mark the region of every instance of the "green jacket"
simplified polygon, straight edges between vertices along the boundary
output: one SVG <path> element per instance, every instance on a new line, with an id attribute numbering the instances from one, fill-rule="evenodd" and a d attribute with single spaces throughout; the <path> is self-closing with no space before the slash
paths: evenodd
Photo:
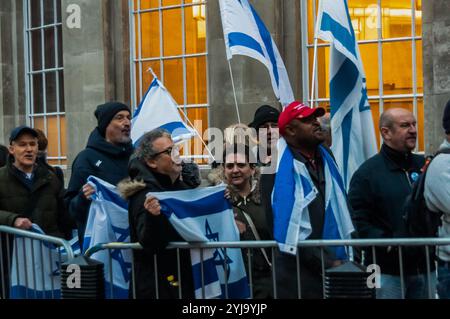
<path id="1" fill-rule="evenodd" d="M 44 232 L 48 235 L 64 238 L 69 238 L 73 222 L 66 211 L 63 200 L 64 188 L 57 176 L 47 168 L 41 165 L 37 166 L 34 172 L 34 179 L 31 187 L 27 186 L 17 169 L 13 166 L 11 162 L 7 162 L 7 166 L 0 168 L 0 225 L 4 225 L 13 227 L 15 219 L 19 217 L 29 219 L 34 223 L 40 226 Z"/>

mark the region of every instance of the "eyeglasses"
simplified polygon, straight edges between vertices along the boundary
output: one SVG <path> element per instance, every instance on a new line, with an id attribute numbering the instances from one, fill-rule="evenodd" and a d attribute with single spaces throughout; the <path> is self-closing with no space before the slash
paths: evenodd
<path id="1" fill-rule="evenodd" d="M 249 164 L 245 163 L 227 163 L 224 165 L 226 169 L 230 170 L 234 168 L 235 165 L 239 168 L 241 169 L 246 167 Z"/>
<path id="2" fill-rule="evenodd" d="M 171 156 L 179 150 L 178 146 L 174 145 L 162 151 L 157 153 L 152 156 L 154 158 L 158 157 L 159 155 L 166 154 L 170 156 Z"/>

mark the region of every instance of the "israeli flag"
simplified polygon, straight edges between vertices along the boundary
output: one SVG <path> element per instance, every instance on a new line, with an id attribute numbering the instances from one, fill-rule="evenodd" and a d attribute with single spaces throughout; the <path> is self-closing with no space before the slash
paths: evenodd
<path id="1" fill-rule="evenodd" d="M 94 187 L 95 193 L 92 197 L 83 244 L 83 252 L 96 245 L 114 242 L 130 243 L 130 235 L 127 202 L 121 198 L 115 186 L 93 176 L 88 176 L 88 183 Z M 132 252 L 129 250 L 118 250 L 101 250 L 93 254 L 91 258 L 104 263 L 105 283 L 105 296 L 109 299 L 128 299 L 129 284 L 131 278 Z M 112 272 L 112 283 L 111 280 L 111 270 Z M 110 264 L 110 255 L 111 257 L 111 267 Z"/>
<path id="2" fill-rule="evenodd" d="M 229 61 L 233 55 L 242 55 L 250 57 L 259 61 L 265 65 L 269 72 L 274 92 L 278 100 L 285 106 L 295 100 L 285 66 L 275 43 L 266 27 L 254 9 L 247 0 L 219 0 L 223 28 L 227 58 Z"/>
<path id="3" fill-rule="evenodd" d="M 171 133 L 174 142 L 193 137 L 195 134 L 195 130 L 184 123 L 179 113 L 177 104 L 170 94 L 160 81 L 155 77 L 139 106 L 133 115 L 131 131 L 131 138 L 135 147 L 139 144 L 140 138 L 146 133 L 157 128 L 161 128 L 165 129 Z"/>
<path id="4" fill-rule="evenodd" d="M 205 242 L 212 241 L 221 242 L 240 241 L 239 233 L 234 220 L 234 215 L 231 205 L 224 197 L 225 185 L 214 187 L 182 191 L 151 193 L 147 194 L 155 197 L 159 200 L 162 212 L 169 220 L 180 235 L 188 242 Z M 228 298 L 235 299 L 249 298 L 250 294 L 245 268 L 240 249 L 220 249 L 203 249 L 203 270 L 205 298 L 225 298 L 226 283 L 228 290 Z M 191 249 L 191 258 L 196 299 L 203 298 L 202 289 L 202 258 L 198 249 Z"/>
<path id="5" fill-rule="evenodd" d="M 55 246 L 53 244 L 19 236 L 16 236 L 13 245 L 12 263 L 11 267 L 10 296 L 11 299 L 57 299 L 61 298 L 60 271 L 61 264 L 67 262 L 67 255 L 64 248 Z M 78 237 L 74 237 L 70 242 L 74 254 L 80 254 L 80 249 L 78 241 Z M 37 225 L 33 224 L 30 230 L 32 232 L 45 235 L 42 229 Z"/>
<path id="6" fill-rule="evenodd" d="M 352 175 L 364 161 L 376 154 L 377 150 L 375 133 L 370 106 L 368 100 L 365 75 L 359 50 L 350 17 L 346 0 L 320 0 L 317 25 L 318 37 L 325 41 L 331 42 L 330 57 L 330 92 L 332 140 L 333 140 L 332 149 L 338 165 L 341 169 L 345 187 L 348 188 Z"/>
<path id="7" fill-rule="evenodd" d="M 297 243 L 308 238 L 312 231 L 308 206 L 316 197 L 318 192 L 313 183 L 305 165 L 299 161 L 295 159 L 285 140 L 280 138 L 278 144 L 278 154 L 277 169 L 272 196 L 272 206 L 274 218 L 274 236 L 279 245 L 279 249 L 283 252 L 295 255 L 297 251 Z M 326 184 L 325 191 L 325 218 L 322 239 L 350 239 L 354 229 L 347 205 L 345 188 L 335 162 L 326 149 L 320 146 L 320 151 L 324 164 L 325 180 Z M 337 259 L 345 260 L 349 257 L 343 247 L 338 247 L 335 251 Z"/>

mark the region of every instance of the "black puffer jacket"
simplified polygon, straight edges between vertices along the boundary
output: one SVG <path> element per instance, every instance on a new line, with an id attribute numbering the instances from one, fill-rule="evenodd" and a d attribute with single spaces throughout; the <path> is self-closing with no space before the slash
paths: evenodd
<path id="1" fill-rule="evenodd" d="M 83 237 L 88 215 L 90 203 L 84 196 L 81 190 L 83 185 L 87 182 L 87 178 L 91 175 L 95 176 L 111 184 L 115 185 L 128 176 L 127 170 L 129 159 L 133 151 L 131 143 L 123 145 L 122 147 L 116 146 L 106 141 L 96 127 L 89 137 L 86 149 L 80 152 L 73 162 L 71 179 L 65 197 L 65 202 L 71 216 L 76 220 L 80 239 L 80 241 Z"/>
<path id="2" fill-rule="evenodd" d="M 414 177 L 418 178 L 425 161 L 423 156 L 410 153 L 400 154 L 384 144 L 379 153 L 362 164 L 354 174 L 351 180 L 348 197 L 351 208 L 351 213 L 353 222 L 360 238 L 408 238 L 404 216 L 403 208 L 406 197 L 410 194 Z M 385 247 L 381 247 L 376 250 L 376 263 L 380 266 L 383 273 L 394 275 L 399 275 L 399 260 L 398 249 L 389 249 Z M 418 249 L 404 249 L 403 267 L 406 276 L 426 272 L 426 261 L 424 253 L 417 254 Z M 373 263 L 371 249 L 366 252 L 366 264 Z M 434 270 L 434 263 L 431 263 L 431 270 Z"/>
<path id="3" fill-rule="evenodd" d="M 169 242 L 184 241 L 164 215 L 152 216 L 143 206 L 148 192 L 157 192 L 190 189 L 188 185 L 179 179 L 173 183 L 168 176 L 153 172 L 143 163 L 137 159 L 133 159 L 130 163 L 129 172 L 130 178 L 120 183 L 118 187 L 123 197 L 129 201 L 129 217 L 131 242 L 138 242 L 143 246 L 144 250 L 134 250 L 134 259 L 136 290 L 136 298 L 141 299 L 156 299 L 155 283 L 154 254 L 156 254 L 158 262 L 157 266 L 159 298 L 164 299 L 173 299 L 178 298 L 178 287 L 172 286 L 167 279 L 173 275 L 173 281 L 179 281 L 177 265 L 177 254 L 175 250 L 167 250 L 166 248 Z M 193 292 L 192 271 L 189 250 L 180 250 L 182 298 L 194 298 Z"/>

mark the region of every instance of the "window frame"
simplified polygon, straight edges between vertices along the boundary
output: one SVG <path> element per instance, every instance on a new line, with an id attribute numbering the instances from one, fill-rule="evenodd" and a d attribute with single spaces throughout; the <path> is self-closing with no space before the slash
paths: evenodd
<path id="1" fill-rule="evenodd" d="M 207 4 L 207 0 L 200 0 L 196 2 L 189 3 L 185 3 L 185 0 L 180 0 L 180 4 L 163 6 L 162 0 L 158 0 L 158 7 L 146 9 L 141 9 L 141 0 L 136 0 L 137 4 L 137 9 L 134 5 L 134 0 L 129 0 L 130 52 L 130 73 L 131 95 L 131 105 L 134 112 L 140 102 L 138 99 L 136 70 L 139 69 L 139 94 L 142 98 L 148 88 L 143 88 L 143 74 L 148 71 L 143 69 L 143 63 L 148 62 L 159 62 L 160 68 L 160 75 L 159 79 L 164 85 L 164 62 L 173 59 L 182 60 L 183 74 L 183 104 L 179 104 L 179 107 L 187 117 L 188 108 L 205 108 L 207 111 L 207 118 L 208 120 L 207 127 L 210 127 L 210 119 L 209 112 L 210 102 L 208 50 L 208 29 L 207 25 L 208 17 L 206 8 Z M 205 52 L 201 53 L 186 54 L 185 8 L 187 8 L 205 5 L 205 22 L 206 26 L 205 45 Z M 207 102 L 202 104 L 188 104 L 187 87 L 188 76 L 187 73 L 187 59 L 197 57 L 205 57 L 206 71 L 206 98 Z M 163 51 L 164 46 L 163 25 L 163 11 L 172 9 L 181 9 L 182 54 L 178 55 L 164 56 Z M 160 51 L 158 57 L 142 58 L 142 38 L 141 13 L 158 12 L 159 20 L 159 45 Z M 182 158 L 200 159 L 207 160 L 210 156 L 201 154 L 190 154 L 189 148 L 185 148 L 189 153 Z M 136 25 L 137 20 L 137 29 L 139 34 L 135 34 Z M 136 53 L 136 46 L 138 51 Z"/>
<path id="2" fill-rule="evenodd" d="M 65 117 L 65 111 L 61 111 L 61 100 L 60 92 L 64 92 L 64 85 L 60 81 L 60 73 L 63 75 L 64 70 L 63 61 L 59 61 L 60 54 L 59 49 L 59 32 L 62 32 L 62 11 L 61 14 L 61 21 L 58 22 L 58 0 L 53 0 L 53 23 L 45 24 L 44 11 L 44 0 L 23 0 L 24 41 L 25 75 L 25 90 L 26 120 L 27 125 L 34 127 L 36 118 L 43 119 L 44 125 L 44 133 L 48 138 L 48 117 L 56 116 L 57 126 L 57 156 L 47 157 L 47 160 L 60 162 L 54 166 L 59 166 L 64 169 L 67 168 L 67 164 L 61 164 L 67 161 L 67 155 L 62 153 L 61 117 Z M 45 31 L 49 29 L 53 29 L 54 39 L 54 44 L 55 66 L 51 68 L 46 68 L 45 43 Z M 53 73 L 55 76 L 56 112 L 47 112 L 47 94 L 46 89 L 47 75 Z M 34 97 L 33 76 L 37 76 L 42 75 L 43 113 L 35 113 L 34 108 Z M 33 70 L 32 31 L 40 31 L 40 55 L 42 63 L 40 70 Z M 40 16 L 38 26 L 32 26 L 31 5 L 31 1 L 39 1 Z M 59 9 L 62 10 L 60 4 Z M 61 27 L 59 31 L 57 27 Z"/>

